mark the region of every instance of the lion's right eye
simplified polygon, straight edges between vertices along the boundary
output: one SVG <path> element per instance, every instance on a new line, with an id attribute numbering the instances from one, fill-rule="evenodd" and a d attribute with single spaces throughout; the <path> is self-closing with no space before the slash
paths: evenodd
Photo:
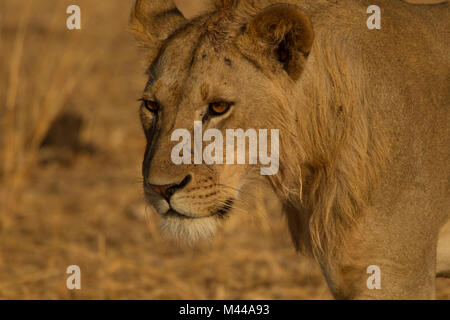
<path id="1" fill-rule="evenodd" d="M 143 104 L 146 109 L 151 112 L 154 113 L 158 112 L 160 108 L 159 104 L 157 102 L 145 99 L 140 99 L 140 102 L 141 100 Z"/>
<path id="2" fill-rule="evenodd" d="M 229 111 L 230 107 L 231 107 L 232 103 L 224 102 L 214 102 L 209 104 L 209 110 L 211 114 L 215 116 L 222 115 Z"/>

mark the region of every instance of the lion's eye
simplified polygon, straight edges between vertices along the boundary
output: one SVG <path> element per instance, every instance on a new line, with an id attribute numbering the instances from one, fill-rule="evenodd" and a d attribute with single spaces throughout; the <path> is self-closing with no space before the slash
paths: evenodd
<path id="1" fill-rule="evenodd" d="M 209 110 L 212 115 L 222 115 L 226 113 L 230 109 L 231 105 L 231 103 L 225 102 L 214 102 L 209 104 Z"/>
<path id="2" fill-rule="evenodd" d="M 154 101 L 144 99 L 140 99 L 141 100 L 145 108 L 149 111 L 154 113 L 158 112 L 160 107 L 158 103 Z"/>

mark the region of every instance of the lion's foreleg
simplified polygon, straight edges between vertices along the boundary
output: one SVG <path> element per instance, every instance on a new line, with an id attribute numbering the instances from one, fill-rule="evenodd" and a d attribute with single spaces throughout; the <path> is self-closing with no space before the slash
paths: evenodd
<path id="1" fill-rule="evenodd" d="M 437 268 L 436 273 L 438 277 L 450 277 L 450 220 L 441 228 L 438 241 L 437 252 Z"/>
<path id="2" fill-rule="evenodd" d="M 335 258 L 321 261 L 323 271 L 333 294 L 337 299 L 433 299 L 435 295 L 436 240 L 431 227 L 428 231 L 426 226 L 414 220 L 404 220 L 403 213 L 385 214 L 374 209 L 365 216 L 358 229 L 350 231 Z M 402 206 L 407 207 L 403 202 Z"/>

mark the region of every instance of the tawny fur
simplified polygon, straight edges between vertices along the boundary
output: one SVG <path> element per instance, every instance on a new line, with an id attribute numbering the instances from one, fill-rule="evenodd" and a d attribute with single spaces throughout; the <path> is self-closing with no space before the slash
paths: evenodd
<path id="1" fill-rule="evenodd" d="M 131 27 L 147 52 L 150 77 L 166 69 L 166 82 L 171 82 L 170 99 L 176 104 L 184 101 L 181 95 L 196 84 L 182 84 L 184 77 L 207 81 L 215 75 L 189 73 L 200 59 L 200 51 L 240 53 L 254 69 L 248 77 L 260 77 L 270 90 L 268 95 L 275 111 L 260 121 L 268 128 L 277 127 L 281 130 L 280 173 L 269 180 L 284 205 L 293 241 L 297 248 L 316 257 L 324 270 L 333 293 L 338 297 L 368 297 L 376 292 L 367 293 L 364 287 L 364 265 L 373 261 L 386 264 L 387 278 L 396 276 L 395 268 L 408 263 L 415 253 L 429 250 L 423 260 L 411 262 L 411 270 L 424 273 L 417 280 L 420 286 L 389 284 L 385 297 L 432 297 L 430 274 L 434 275 L 436 246 L 439 229 L 449 217 L 449 90 L 448 86 L 449 72 L 448 41 L 442 36 L 448 26 L 448 4 L 433 8 L 414 7 L 398 1 L 379 1 L 383 10 L 382 31 L 370 31 L 365 27 L 366 9 L 371 3 L 367 1 L 287 0 L 282 2 L 295 6 L 302 12 L 281 9 L 257 18 L 265 9 L 280 2 L 273 0 L 240 1 L 236 0 L 215 1 L 214 8 L 191 20 L 185 20 L 176 8 L 165 1 L 151 1 L 139 0 L 132 14 Z M 275 49 L 282 41 L 287 59 L 285 64 Z M 164 160 L 155 160 L 150 166 L 161 168 L 172 166 Z M 193 119 L 175 119 L 177 125 Z M 180 54 L 171 53 L 176 45 L 180 50 Z M 272 20 L 280 22 L 270 29 Z M 290 77 L 280 76 L 285 71 Z"/>

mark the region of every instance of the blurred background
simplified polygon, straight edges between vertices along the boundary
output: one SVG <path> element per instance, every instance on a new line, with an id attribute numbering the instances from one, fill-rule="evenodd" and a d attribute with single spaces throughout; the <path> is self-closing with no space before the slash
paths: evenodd
<path id="1" fill-rule="evenodd" d="M 68 1 L 64 0 L 0 0 L 0 299 L 330 299 L 331 295 L 317 266 L 294 251 L 282 216 L 279 211 L 233 215 L 213 241 L 189 247 L 161 237 L 158 230 L 159 219 L 143 200 L 140 169 L 145 143 L 138 118 L 138 99 L 145 84 L 144 63 L 127 28 L 128 17 L 133 0 Z M 81 7 L 82 30 L 68 30 L 66 26 L 66 7 L 74 3 Z M 66 267 L 77 264 L 81 269 L 81 290 L 67 290 L 66 285 Z M 438 279 L 437 298 L 450 300 L 450 279 Z"/>

